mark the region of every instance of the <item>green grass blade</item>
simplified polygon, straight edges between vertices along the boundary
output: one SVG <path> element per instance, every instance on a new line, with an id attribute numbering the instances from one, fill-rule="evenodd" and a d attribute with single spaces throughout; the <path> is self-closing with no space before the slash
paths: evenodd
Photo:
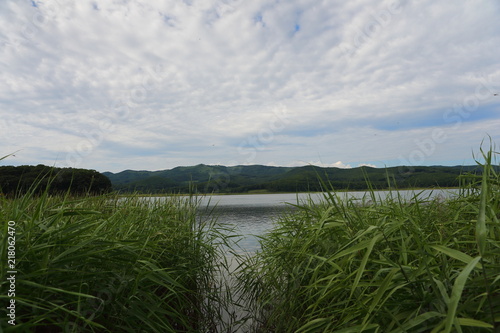
<path id="1" fill-rule="evenodd" d="M 29 285 L 29 286 L 46 290 L 49 290 L 54 292 L 77 296 L 80 297 L 90 298 L 94 298 L 94 296 L 72 291 L 66 290 L 59 288 L 53 287 L 46 285 L 42 285 L 38 283 L 32 281 L 26 280 L 22 280 L 18 282 L 21 283 L 25 285 Z"/>
<path id="2" fill-rule="evenodd" d="M 466 264 L 469 264 L 474 258 L 463 252 L 449 248 L 443 245 L 431 245 L 430 247 L 449 256 L 450 257 L 458 260 L 461 261 Z M 478 267 L 481 268 L 481 266 L 479 263 Z"/>
<path id="3" fill-rule="evenodd" d="M 374 239 L 370 239 L 360 242 L 355 245 L 345 249 L 335 255 L 332 259 L 337 259 L 349 254 L 359 251 L 368 247 L 373 240 Z M 363 232 L 360 236 L 356 237 L 359 238 L 369 232 L 370 232 L 378 227 L 375 226 L 370 226 L 367 230 L 363 231 Z M 349 244 L 350 244 L 356 240 L 354 240 L 348 243 Z"/>
<path id="4" fill-rule="evenodd" d="M 363 325 L 357 325 L 350 327 L 338 330 L 335 330 L 335 333 L 358 333 L 375 329 L 379 328 L 379 326 L 375 324 L 372 324 L 367 326 Z M 372 331 L 375 332 L 377 331 Z"/>
<path id="5" fill-rule="evenodd" d="M 372 301 L 369 309 L 367 314 L 364 319 L 363 324 L 367 322 L 371 315 L 374 309 L 378 306 L 380 307 L 383 304 L 379 304 L 383 296 L 390 287 L 393 280 L 394 276 L 399 270 L 398 268 L 393 268 L 387 275 L 378 289 L 376 294 Z"/>
<path id="6" fill-rule="evenodd" d="M 467 282 L 468 277 L 472 271 L 478 263 L 482 257 L 476 257 L 468 264 L 465 267 L 456 279 L 452 289 L 448 306 L 448 310 L 447 315 L 445 322 L 445 328 L 444 332 L 447 333 L 451 332 L 451 329 L 455 323 L 457 330 L 460 330 L 460 323 L 456 319 L 456 313 L 462 294 L 464 288 Z"/>
<path id="7" fill-rule="evenodd" d="M 378 235 L 374 236 L 369 242 L 366 248 L 366 251 L 360 264 L 357 270 L 356 276 L 352 286 L 350 295 L 351 297 L 358 286 L 360 280 L 365 270 L 366 265 L 371 254 L 374 246 L 378 240 L 382 239 L 382 235 Z"/>
<path id="8" fill-rule="evenodd" d="M 427 312 L 420 315 L 408 321 L 400 327 L 396 329 L 391 331 L 390 333 L 402 333 L 411 332 L 413 328 L 414 328 L 429 320 L 430 319 L 437 318 L 445 316 L 444 315 L 438 312 L 432 311 L 431 312 Z"/>
<path id="9" fill-rule="evenodd" d="M 301 327 L 296 331 L 297 333 L 314 332 L 323 331 L 325 326 L 330 322 L 330 318 L 317 318 L 310 321 Z"/>
<path id="10" fill-rule="evenodd" d="M 481 191 L 478 217 L 476 225 L 476 239 L 480 255 L 485 256 L 486 246 L 487 229 L 486 224 L 486 209 L 488 198 L 488 192 L 489 174 L 491 167 L 491 149 L 485 156 L 485 163 L 483 167 L 483 173 L 481 187 Z"/>
<path id="11" fill-rule="evenodd" d="M 494 328 L 494 326 L 488 323 L 482 321 L 469 318 L 457 318 L 458 323 L 462 326 L 476 327 L 481 328 Z"/>

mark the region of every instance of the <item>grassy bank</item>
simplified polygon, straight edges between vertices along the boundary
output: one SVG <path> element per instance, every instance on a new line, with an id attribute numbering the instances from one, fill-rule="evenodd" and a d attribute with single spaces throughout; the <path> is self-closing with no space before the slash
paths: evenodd
<path id="1" fill-rule="evenodd" d="M 30 193 L 12 199 L 0 198 L 2 233 L 0 237 L 0 254 L 2 265 L 0 280 L 1 291 L 0 331 L 31 332 L 210 332 L 219 323 L 224 301 L 221 297 L 215 280 L 223 264 L 217 243 L 224 241 L 224 237 L 212 221 L 201 221 L 197 218 L 194 199 L 168 198 L 161 201 L 147 201 L 137 197 L 121 198 L 109 196 L 74 198 L 44 194 L 37 196 Z M 15 235 L 15 326 L 9 325 L 6 307 L 12 298 L 8 294 L 10 283 L 6 259 L 9 253 L 7 240 L 9 236 L 8 221 L 14 221 Z"/>
<path id="2" fill-rule="evenodd" d="M 396 193 L 381 202 L 372 191 L 369 205 L 361 205 L 353 200 L 343 200 L 334 192 L 325 194 L 323 203 L 298 205 L 298 210 L 282 216 L 274 229 L 261 240 L 262 249 L 256 256 L 248 258 L 243 262 L 239 285 L 241 292 L 248 295 L 256 332 L 500 332 L 500 177 L 491 166 L 493 152 L 485 153 L 484 174 L 480 177 L 470 176 L 458 197 L 445 201 L 439 199 L 415 197 L 409 203 Z"/>
<path id="3" fill-rule="evenodd" d="M 0 224 L 1 290 L 0 331 L 25 332 L 234 332 L 237 327 L 244 327 L 247 332 L 500 332 L 500 176 L 492 164 L 493 152 L 484 153 L 485 161 L 482 176 L 465 176 L 458 196 L 448 199 L 417 196 L 409 200 L 394 192 L 381 200 L 374 191 L 368 192 L 366 200 L 347 199 L 343 192 L 325 192 L 323 202 L 310 201 L 280 215 L 273 229 L 261 239 L 262 250 L 252 256 L 242 256 L 229 241 L 234 233 L 210 218 L 211 214 L 201 210 L 195 197 L 176 196 L 157 198 L 113 195 L 77 197 L 31 192 L 12 198 L 0 198 Z M 236 273 L 229 274 L 226 256 L 229 251 L 240 263 Z M 10 325 L 7 306 L 15 299 L 15 326 Z M 8 257 L 15 257 L 15 263 L 7 261 Z M 15 283 L 10 279 L 15 268 Z M 9 294 L 14 287 L 15 297 Z"/>

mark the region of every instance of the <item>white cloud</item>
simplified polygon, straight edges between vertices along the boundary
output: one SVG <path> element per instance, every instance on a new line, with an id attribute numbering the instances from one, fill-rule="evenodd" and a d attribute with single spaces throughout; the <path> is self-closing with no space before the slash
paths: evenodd
<path id="1" fill-rule="evenodd" d="M 341 161 L 339 161 L 332 163 L 325 163 L 321 161 L 311 161 L 307 162 L 303 161 L 297 161 L 293 162 L 286 166 L 294 166 L 292 167 L 301 166 L 305 166 L 310 165 L 322 167 L 332 167 L 346 169 L 352 168 L 349 164 L 345 164 Z"/>
<path id="2" fill-rule="evenodd" d="M 492 97 L 493 91 L 500 92 L 498 57 L 500 50 L 500 5 L 492 1 L 479 6 L 473 1 L 454 3 L 394 1 L 321 2 L 309 0 L 283 2 L 275 1 L 210 0 L 193 2 L 132 0 L 103 2 L 79 1 L 37 2 L 37 8 L 25 3 L 9 0 L 0 4 L 0 63 L 0 128 L 5 154 L 23 148 L 18 155 L 27 164 L 52 164 L 70 151 L 76 151 L 87 133 L 98 131 L 102 139 L 79 161 L 83 165 L 104 171 L 131 168 L 165 168 L 213 161 L 289 165 L 295 161 L 345 161 L 345 166 L 363 163 L 380 166 L 400 163 L 400 156 L 409 156 L 435 127 L 446 128 L 455 123 L 446 111 L 465 101 L 477 102 L 474 111 L 451 114 L 462 121 L 457 131 L 447 130 L 449 139 L 439 145 L 422 163 L 454 161 L 469 158 L 471 146 L 476 147 L 487 133 L 497 138 L 498 100 Z M 287 122 L 278 124 L 272 110 L 284 106 L 287 111 Z M 491 96 L 473 100 L 484 81 Z M 101 123 L 111 124 L 103 131 Z"/>
<path id="3" fill-rule="evenodd" d="M 369 167 L 376 168 L 377 166 L 373 164 L 365 163 L 361 163 L 357 165 L 359 166 L 358 167 L 366 166 Z"/>

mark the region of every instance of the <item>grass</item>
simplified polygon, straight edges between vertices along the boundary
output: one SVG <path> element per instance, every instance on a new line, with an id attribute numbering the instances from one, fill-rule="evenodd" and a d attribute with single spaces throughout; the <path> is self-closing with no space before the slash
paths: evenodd
<path id="1" fill-rule="evenodd" d="M 222 298 L 216 278 L 225 265 L 219 244 L 228 241 L 213 220 L 200 221 L 196 212 L 196 199 L 175 197 L 154 201 L 134 197 L 120 198 L 114 195 L 74 198 L 67 196 L 50 196 L 46 193 L 37 196 L 31 192 L 12 199 L 0 198 L 1 213 L 0 256 L 2 260 L 0 283 L 3 292 L 9 289 L 4 258 L 7 258 L 8 221 L 15 221 L 16 274 L 15 289 L 16 313 L 16 326 L 9 325 L 5 306 L 0 312 L 0 327 L 7 332 L 212 332 L 219 323 L 226 301 Z M 7 292 L 0 294 L 1 304 L 10 304 Z"/>
<path id="2" fill-rule="evenodd" d="M 485 159 L 483 176 L 469 176 L 457 197 L 444 201 L 438 198 L 416 196 L 409 201 L 394 192 L 386 199 L 380 200 L 373 191 L 369 193 L 365 204 L 345 199 L 333 191 L 325 193 L 323 202 L 296 205 L 297 211 L 282 215 L 274 229 L 262 238 L 260 252 L 242 262 L 239 290 L 248 296 L 255 319 L 254 331 L 259 332 L 500 332 L 500 178 L 492 167 L 492 151 L 483 154 Z"/>
<path id="3" fill-rule="evenodd" d="M 343 192 L 328 191 L 323 194 L 323 201 L 301 203 L 279 217 L 274 228 L 261 239 L 261 250 L 253 256 L 239 255 L 230 239 L 234 236 L 229 227 L 216 223 L 209 211 L 201 212 L 197 198 L 176 196 L 153 199 L 136 196 L 120 197 L 116 195 L 72 197 L 68 194 L 52 196 L 46 191 L 37 196 L 35 190 L 12 198 L 0 197 L 0 241 L 2 304 L 9 304 L 7 272 L 9 221 L 15 221 L 16 280 L 15 285 L 16 327 L 9 326 L 6 305 L 0 311 L 0 332 L 234 332 L 239 325 L 252 332 L 500 332 L 500 176 L 493 167 L 494 152 L 484 152 L 483 175 L 464 175 L 458 195 L 448 200 L 418 194 L 408 200 L 394 190 L 382 199 L 371 189 L 364 200 L 347 199 Z M 228 251 L 240 262 L 236 273 L 230 274 L 226 257 Z"/>

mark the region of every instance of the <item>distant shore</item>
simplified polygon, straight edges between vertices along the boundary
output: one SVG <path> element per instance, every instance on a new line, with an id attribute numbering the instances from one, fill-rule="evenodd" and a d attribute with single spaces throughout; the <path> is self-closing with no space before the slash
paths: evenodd
<path id="1" fill-rule="evenodd" d="M 220 196 L 237 195 L 241 195 L 286 194 L 318 194 L 322 193 L 333 192 L 331 191 L 311 191 L 307 192 L 303 191 L 299 192 L 272 192 L 256 190 L 257 191 L 241 192 L 229 192 L 207 193 L 157 193 L 159 194 L 143 193 L 138 192 L 136 193 L 119 193 L 118 195 L 121 197 L 134 197 L 138 196 L 143 197 L 176 197 L 178 196 L 183 197 L 192 195 L 195 196 Z M 430 188 L 420 187 L 415 187 L 413 188 L 385 189 L 374 189 L 375 192 L 385 192 L 412 191 L 435 190 L 456 190 L 461 188 L 459 187 L 434 187 Z M 355 190 L 341 189 L 332 191 L 338 193 L 347 193 L 351 192 L 355 193 L 366 192 L 370 192 L 370 189 L 365 189 L 363 190 L 359 189 Z"/>

